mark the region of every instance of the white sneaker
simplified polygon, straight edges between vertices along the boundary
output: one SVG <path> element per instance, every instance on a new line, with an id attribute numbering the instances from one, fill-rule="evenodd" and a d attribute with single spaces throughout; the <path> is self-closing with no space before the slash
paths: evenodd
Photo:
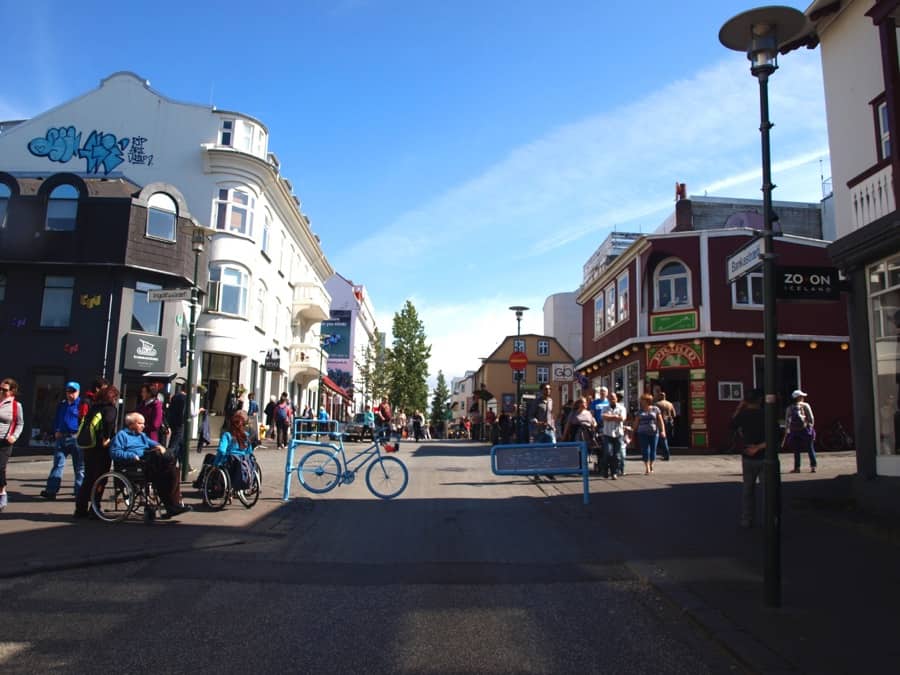
<path id="1" fill-rule="evenodd" d="M 3 492 L 5 493 L 0 494 L 0 511 L 3 511 L 6 507 L 8 503 L 8 493 Z"/>

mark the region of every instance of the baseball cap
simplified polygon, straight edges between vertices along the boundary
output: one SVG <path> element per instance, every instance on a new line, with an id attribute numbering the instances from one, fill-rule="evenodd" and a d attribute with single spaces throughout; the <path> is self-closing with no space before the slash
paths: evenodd
<path id="1" fill-rule="evenodd" d="M 807 397 L 807 393 L 799 389 L 795 389 L 791 394 L 792 398 L 803 397 Z"/>
<path id="2" fill-rule="evenodd" d="M 68 381 L 65 386 L 66 390 L 70 390 L 71 389 L 76 391 L 80 391 L 80 386 L 78 382 L 72 381 Z"/>

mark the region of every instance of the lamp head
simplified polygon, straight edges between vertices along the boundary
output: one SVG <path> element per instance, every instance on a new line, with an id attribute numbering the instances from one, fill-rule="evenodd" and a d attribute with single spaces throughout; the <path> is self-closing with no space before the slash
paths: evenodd
<path id="1" fill-rule="evenodd" d="M 203 253 L 206 237 L 205 231 L 201 228 L 198 227 L 193 230 L 191 239 L 192 247 L 192 251 L 196 253 Z"/>
<path id="2" fill-rule="evenodd" d="M 732 18 L 723 25 L 719 33 L 719 40 L 725 47 L 737 51 L 745 52 L 751 62 L 751 73 L 755 76 L 762 74 L 771 74 L 777 67 L 777 56 L 781 46 L 798 38 L 801 34 L 812 30 L 811 25 L 803 13 L 794 8 L 782 6 L 766 6 L 744 12 Z"/>

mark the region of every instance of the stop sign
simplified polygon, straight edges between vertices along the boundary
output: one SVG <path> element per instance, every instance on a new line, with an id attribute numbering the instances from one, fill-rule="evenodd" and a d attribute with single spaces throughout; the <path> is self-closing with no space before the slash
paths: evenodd
<path id="1" fill-rule="evenodd" d="M 511 354 L 508 361 L 510 366 L 514 370 L 524 370 L 528 363 L 526 352 L 516 351 Z"/>

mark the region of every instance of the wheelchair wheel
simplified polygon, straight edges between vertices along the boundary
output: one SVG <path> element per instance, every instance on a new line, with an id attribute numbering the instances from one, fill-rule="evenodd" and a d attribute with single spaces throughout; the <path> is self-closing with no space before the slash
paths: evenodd
<path id="1" fill-rule="evenodd" d="M 135 507 L 137 499 L 134 486 L 128 478 L 116 471 L 108 471 L 97 478 L 92 488 L 90 503 L 92 511 L 100 520 L 113 523 L 125 520 Z"/>
<path id="2" fill-rule="evenodd" d="M 219 467 L 211 467 L 204 480 L 202 491 L 202 497 L 205 505 L 214 510 L 219 510 L 223 509 L 227 502 L 230 489 L 230 483 L 226 471 Z"/>
<path id="3" fill-rule="evenodd" d="M 408 482 L 408 471 L 404 463 L 395 457 L 377 457 L 370 465 L 366 473 L 366 482 L 369 489 L 375 496 L 384 499 L 390 499 L 397 496 L 403 492 Z"/>
<path id="4" fill-rule="evenodd" d="M 297 472 L 300 483 L 309 491 L 318 494 L 328 492 L 339 484 L 341 476 L 341 468 L 339 463 L 335 458 L 332 452 L 328 452 L 324 450 L 313 450 L 305 455 L 300 461 Z"/>
<path id="5" fill-rule="evenodd" d="M 260 496 L 261 488 L 261 472 L 257 464 L 256 468 L 255 466 L 253 485 L 246 489 L 237 491 L 237 495 L 242 504 L 248 509 L 253 507 L 257 502 Z"/>

